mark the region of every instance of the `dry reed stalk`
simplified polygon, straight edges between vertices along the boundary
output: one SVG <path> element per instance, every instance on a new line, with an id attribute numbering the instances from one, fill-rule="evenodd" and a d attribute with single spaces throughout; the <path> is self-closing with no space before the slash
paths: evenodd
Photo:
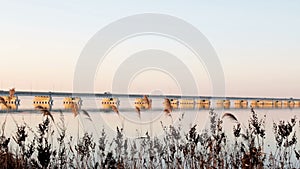
<path id="1" fill-rule="evenodd" d="M 14 96 L 15 94 L 15 88 L 13 88 L 9 90 L 9 97 L 8 97 L 10 101 Z"/>
<path id="2" fill-rule="evenodd" d="M 237 123 L 238 123 L 238 119 L 232 114 L 230 113 L 224 113 L 222 117 L 222 119 L 227 118 L 228 118 L 233 121 Z"/>
<path id="3" fill-rule="evenodd" d="M 141 111 L 139 107 L 136 106 L 135 108 L 137 113 L 138 113 L 139 118 L 141 118 L 141 114 L 140 111 Z"/>
<path id="4" fill-rule="evenodd" d="M 114 105 L 111 105 L 112 110 L 119 115 L 120 115 L 119 112 L 118 108 Z"/>
<path id="5" fill-rule="evenodd" d="M 50 116 L 51 119 L 54 123 L 54 119 L 50 111 L 47 109 L 39 105 L 40 106 L 36 106 L 35 108 L 40 111 L 43 115 L 44 116 Z"/>

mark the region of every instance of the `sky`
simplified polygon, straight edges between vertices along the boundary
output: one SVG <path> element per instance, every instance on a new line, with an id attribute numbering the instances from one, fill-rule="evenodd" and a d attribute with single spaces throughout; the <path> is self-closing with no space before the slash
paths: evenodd
<path id="1" fill-rule="evenodd" d="M 26 1 L 2 0 L 0 4 L 0 90 L 6 90 L 14 86 L 18 90 L 57 91 L 72 91 L 75 66 L 83 48 L 94 34 L 105 26 L 124 17 L 144 13 L 160 13 L 177 17 L 193 25 L 204 34 L 214 48 L 222 65 L 225 79 L 226 89 L 226 96 L 290 97 L 300 98 L 300 65 L 300 2 L 295 0 L 285 1 L 206 1 L 93 1 L 60 1 L 56 0 L 46 1 L 30 0 Z M 160 72 L 155 72 L 151 72 L 137 75 L 128 88 L 130 92 L 136 93 L 164 91 L 162 93 L 177 93 L 180 89 L 176 87 L 176 82 L 172 82 L 171 78 Z M 143 43 L 142 47 L 148 48 L 159 47 L 179 50 L 179 45 L 161 38 L 155 40 L 160 41 L 159 45 L 150 42 L 149 37 L 131 39 L 120 46 L 118 51 L 112 51 L 111 55 L 118 54 L 131 46 Z M 199 68 L 199 75 L 196 79 L 201 85 L 201 94 L 208 95 L 212 93 L 209 77 L 202 68 Z M 99 73 L 95 78 L 95 92 L 101 92 L 110 90 L 111 80 L 104 80 Z M 158 78 L 165 80 L 158 83 L 150 84 Z M 189 56 L 182 55 L 183 59 L 189 62 Z M 115 66 L 111 60 L 107 66 Z M 172 45 L 177 45 L 177 47 L 171 48 Z M 109 72 L 107 76 L 112 76 Z"/>

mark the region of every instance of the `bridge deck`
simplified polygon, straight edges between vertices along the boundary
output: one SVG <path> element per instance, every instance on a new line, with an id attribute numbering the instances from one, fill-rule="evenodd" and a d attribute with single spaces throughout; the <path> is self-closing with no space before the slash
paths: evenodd
<path id="1" fill-rule="evenodd" d="M 133 98 L 142 97 L 145 95 L 141 94 L 114 94 L 94 93 L 81 93 L 61 92 L 54 92 L 50 91 L 48 92 L 28 91 L 18 91 L 14 94 L 17 96 L 37 96 L 42 95 L 56 97 L 94 97 L 99 98 L 110 97 L 127 98 L 125 97 Z M 189 95 L 191 96 L 171 95 L 147 95 L 151 98 L 176 98 L 197 99 L 202 99 L 217 100 L 221 99 L 236 100 L 281 100 L 281 101 L 285 100 L 289 100 L 300 101 L 300 99 L 290 98 L 284 98 L 280 97 L 276 98 L 266 97 L 236 97 L 208 96 L 195 96 Z M 0 95 L 8 95 L 10 91 L 6 91 L 0 90 Z"/>

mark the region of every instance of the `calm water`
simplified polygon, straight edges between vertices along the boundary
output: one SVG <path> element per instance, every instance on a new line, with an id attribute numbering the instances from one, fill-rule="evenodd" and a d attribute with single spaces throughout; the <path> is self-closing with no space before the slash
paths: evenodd
<path id="1" fill-rule="evenodd" d="M 126 137 L 133 138 L 144 136 L 147 131 L 153 136 L 160 136 L 163 132 L 161 124 L 166 125 L 174 124 L 179 125 L 179 119 L 184 113 L 184 118 L 180 123 L 183 128 L 183 132 L 188 132 L 188 130 L 192 125 L 197 124 L 197 128 L 199 132 L 206 127 L 209 120 L 209 110 L 181 109 L 174 110 L 172 113 L 172 117 L 164 115 L 162 104 L 163 100 L 153 100 L 153 110 L 149 111 L 141 111 L 141 115 L 140 117 L 131 104 L 135 101 L 126 99 L 120 100 L 120 115 L 111 111 L 100 111 L 101 106 L 100 99 L 95 100 L 83 98 L 83 104 L 82 108 L 87 110 L 94 109 L 88 112 L 92 120 L 90 120 L 83 114 L 76 117 L 69 111 L 63 111 L 64 118 L 67 129 L 67 134 L 76 138 L 79 130 L 80 133 L 87 132 L 92 133 L 96 139 L 103 127 L 108 134 L 108 138 L 113 138 L 117 127 L 123 127 Z M 273 122 L 278 122 L 281 120 L 288 120 L 295 116 L 300 117 L 300 109 L 295 108 L 293 109 L 255 109 L 260 119 L 266 114 L 266 145 L 270 145 L 269 149 L 274 148 Z M 8 116 L 5 112 L 0 114 L 0 123 L 2 124 L 7 117 L 5 132 L 5 135 L 9 136 L 13 136 L 16 129 L 16 125 L 14 119 L 19 125 L 25 122 L 34 130 L 36 130 L 36 126 L 42 121 L 43 117 L 38 111 L 25 111 L 21 112 L 11 112 Z M 229 112 L 235 115 L 241 123 L 247 126 L 250 113 L 250 109 L 217 109 L 214 111 L 221 115 L 226 112 Z M 21 104 L 18 109 L 32 109 L 32 98 L 28 97 L 21 97 Z M 232 132 L 233 122 L 228 119 L 223 119 L 224 123 L 224 128 L 228 135 L 229 139 L 233 137 Z M 63 109 L 62 98 L 53 98 L 54 102 L 53 109 Z M 60 120 L 60 113 L 53 110 L 52 114 L 57 124 Z M 29 132 L 30 138 L 33 135 Z M 300 130 L 298 125 L 296 129 Z"/>

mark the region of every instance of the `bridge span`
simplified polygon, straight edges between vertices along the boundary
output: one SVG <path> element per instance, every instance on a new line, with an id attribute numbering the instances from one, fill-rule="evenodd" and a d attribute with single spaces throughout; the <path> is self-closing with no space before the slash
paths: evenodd
<path id="1" fill-rule="evenodd" d="M 150 98 L 174 98 L 181 99 L 179 98 L 192 99 L 208 99 L 217 100 L 221 99 L 234 100 L 277 100 L 286 101 L 291 100 L 296 101 L 300 101 L 300 98 L 282 97 L 244 97 L 224 96 L 195 96 L 191 95 L 187 96 L 181 95 L 159 95 L 139 94 L 122 94 L 102 93 L 81 93 L 61 92 L 55 92 L 51 91 L 47 92 L 41 91 L 16 91 L 15 94 L 17 96 L 42 96 L 63 97 L 90 97 L 103 98 L 107 97 L 132 98 L 142 97 L 146 95 Z M 0 95 L 8 95 L 9 91 L 0 90 Z"/>
<path id="2" fill-rule="evenodd" d="M 141 109 L 150 107 L 144 104 L 149 104 L 149 100 L 154 99 L 163 99 L 161 100 L 169 99 L 171 105 L 174 109 L 179 108 L 201 109 L 218 108 L 246 108 L 250 107 L 265 108 L 282 108 L 287 107 L 289 108 L 300 107 L 300 98 L 278 97 L 275 98 L 271 97 L 233 97 L 213 96 L 173 95 L 129 94 L 95 93 L 83 93 L 61 92 L 56 92 L 50 91 L 46 92 L 40 91 L 16 91 L 14 94 L 14 98 L 9 98 L 9 91 L 0 90 L 0 96 L 4 98 L 10 109 L 18 110 L 19 105 L 22 103 L 19 97 L 28 96 L 33 98 L 32 102 L 33 108 L 39 105 L 51 110 L 53 103 L 53 97 L 57 98 L 58 97 L 64 98 L 63 103 L 66 109 L 71 109 L 73 104 L 80 105 L 84 104 L 84 99 L 91 98 L 99 98 L 103 100 L 98 104 L 101 104 L 103 109 L 111 109 L 113 104 L 118 107 L 120 102 L 119 98 L 126 98 L 135 99 L 134 103 L 135 107 Z M 5 109 L 5 106 L 0 106 L 1 110 Z M 143 98 L 147 97 L 148 101 Z"/>

